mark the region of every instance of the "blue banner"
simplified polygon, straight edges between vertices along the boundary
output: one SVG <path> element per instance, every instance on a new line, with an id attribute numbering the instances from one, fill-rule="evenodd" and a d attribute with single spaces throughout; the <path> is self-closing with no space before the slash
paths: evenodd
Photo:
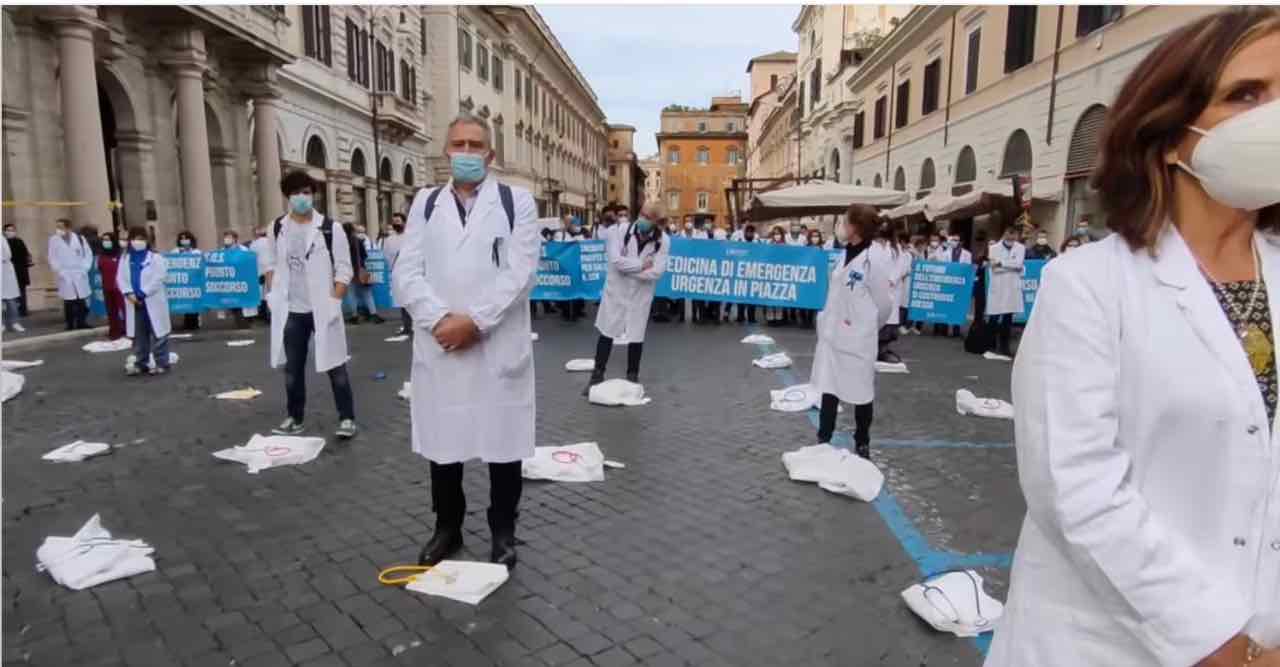
<path id="1" fill-rule="evenodd" d="M 657 288 L 656 296 L 677 299 L 685 298 L 722 302 L 744 303 L 767 306 L 821 309 L 825 305 L 830 259 L 827 252 L 819 248 L 738 242 L 715 242 L 678 238 L 667 238 L 671 245 L 667 269 Z"/>
<path id="2" fill-rule="evenodd" d="M 233 249 L 208 252 L 203 255 L 205 283 L 202 292 L 202 306 L 204 310 L 223 310 L 256 308 L 261 301 L 257 270 L 257 255 L 251 251 L 244 249 Z M 169 274 L 173 275 L 173 268 L 171 264 Z M 167 259 L 171 262 L 174 256 L 170 255 Z M 184 259 L 191 255 L 178 255 Z M 173 312 L 173 306 L 171 301 L 170 307 Z"/>
<path id="3" fill-rule="evenodd" d="M 165 279 L 166 292 L 170 314 L 201 313 L 204 309 L 203 305 L 205 281 L 203 255 L 195 253 L 171 253 L 165 255 L 168 269 Z"/>
<path id="4" fill-rule="evenodd" d="M 966 325 L 973 293 L 973 283 L 975 279 L 975 269 L 974 264 L 916 260 L 913 265 L 910 281 L 908 312 L 908 318 L 914 322 L 926 322 L 961 326 Z"/>
<path id="5" fill-rule="evenodd" d="M 89 300 L 89 309 L 91 314 L 98 317 L 107 317 L 107 312 L 103 287 L 103 278 L 98 268 L 96 260 L 91 267 L 89 274 L 91 293 Z"/>
<path id="6" fill-rule="evenodd" d="M 543 244 L 534 288 L 530 297 L 534 300 L 556 301 L 577 299 L 600 300 L 607 271 L 607 260 L 605 243 L 602 239 L 577 242 L 547 242 Z"/>
<path id="7" fill-rule="evenodd" d="M 606 280 L 608 265 L 606 242 L 602 240 L 592 240 L 578 243 L 579 247 L 582 290 L 589 295 L 582 297 L 590 300 L 599 300 Z"/>
<path id="8" fill-rule="evenodd" d="M 1041 274 L 1044 266 L 1048 260 L 1024 260 L 1024 268 L 1022 276 L 1022 283 L 1024 306 L 1022 315 L 1014 315 L 1013 321 L 1020 324 L 1024 324 L 1030 315 L 1035 302 L 1039 286 Z M 985 277 L 988 291 L 988 296 L 992 280 L 991 270 L 987 268 Z"/>
<path id="9" fill-rule="evenodd" d="M 391 276 L 389 264 L 382 250 L 378 249 L 369 249 L 365 267 L 372 277 L 372 287 L 375 306 L 380 310 L 396 308 L 391 288 Z"/>

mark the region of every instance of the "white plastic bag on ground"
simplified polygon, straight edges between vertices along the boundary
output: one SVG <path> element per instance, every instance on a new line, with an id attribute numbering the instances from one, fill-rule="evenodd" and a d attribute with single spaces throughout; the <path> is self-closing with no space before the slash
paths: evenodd
<path id="1" fill-rule="evenodd" d="M 978 397 L 968 390 L 962 389 L 956 391 L 956 409 L 959 414 L 1002 419 L 1014 419 L 1014 408 L 1010 403 L 997 399 Z"/>
<path id="2" fill-rule="evenodd" d="M 107 453 L 111 448 L 108 443 L 88 442 L 78 440 L 55 449 L 42 456 L 43 460 L 58 462 L 79 462 L 91 457 Z"/>
<path id="3" fill-rule="evenodd" d="M 869 502 L 878 496 L 883 486 L 884 476 L 875 465 L 850 451 L 833 447 L 829 444 L 823 443 L 784 453 L 781 459 L 792 481 L 817 483 L 824 490 Z"/>
<path id="4" fill-rule="evenodd" d="M 254 388 L 247 388 L 243 389 L 233 390 L 223 392 L 215 395 L 215 398 L 226 400 L 248 400 L 260 396 L 263 392 Z"/>
<path id="5" fill-rule="evenodd" d="M 402 389 L 398 392 L 398 396 L 402 399 L 407 401 L 411 399 L 412 396 L 411 391 L 411 381 L 407 381 L 403 383 Z"/>
<path id="6" fill-rule="evenodd" d="M 25 384 L 25 379 L 22 375 L 5 371 L 0 371 L 0 402 L 6 402 L 21 392 Z"/>
<path id="7" fill-rule="evenodd" d="M 565 364 L 566 371 L 571 372 L 590 372 L 594 370 L 594 359 L 572 359 Z"/>
<path id="8" fill-rule="evenodd" d="M 43 365 L 44 361 L 42 360 L 31 361 L 9 360 L 0 361 L 0 367 L 4 370 L 14 370 L 35 367 Z"/>
<path id="9" fill-rule="evenodd" d="M 876 373 L 897 374 L 908 374 L 909 370 L 904 362 L 892 363 L 878 361 L 875 363 Z"/>
<path id="10" fill-rule="evenodd" d="M 510 577 L 506 566 L 500 564 L 446 560 L 417 577 L 405 587 L 408 590 L 429 595 L 439 596 L 474 605 L 478 604 L 486 597 L 502 585 Z"/>
<path id="11" fill-rule="evenodd" d="M 93 353 L 115 352 L 129 350 L 132 346 L 132 339 L 126 338 L 120 338 L 113 341 L 94 341 L 86 344 L 81 348 L 85 351 Z"/>
<path id="12" fill-rule="evenodd" d="M 534 457 L 522 461 L 522 474 L 525 479 L 567 482 L 595 482 L 604 481 L 604 456 L 596 443 L 589 442 L 557 447 L 535 447 Z"/>
<path id="13" fill-rule="evenodd" d="M 255 339 L 244 339 L 238 340 L 228 341 L 226 345 L 229 347 L 242 347 L 252 345 L 255 343 Z"/>
<path id="14" fill-rule="evenodd" d="M 1002 355 L 994 352 L 988 351 L 983 354 L 983 357 L 988 360 L 993 360 L 1011 362 L 1012 358 L 1008 356 Z"/>
<path id="15" fill-rule="evenodd" d="M 752 344 L 761 345 L 774 344 L 775 340 L 769 336 L 761 334 L 752 334 L 743 338 L 740 342 L 744 344 Z"/>
<path id="16" fill-rule="evenodd" d="M 785 412 L 802 412 L 820 406 L 821 400 L 821 393 L 812 384 L 801 384 L 778 390 L 770 390 L 771 401 L 770 409 Z"/>
<path id="17" fill-rule="evenodd" d="M 58 583 L 74 590 L 81 590 L 111 581 L 156 570 L 152 556 L 154 549 L 141 540 L 113 540 L 111 534 L 101 526 L 99 515 L 95 514 L 73 537 L 47 537 L 36 553 L 38 571 L 47 572 Z"/>
<path id="18" fill-rule="evenodd" d="M 787 368 L 792 365 L 792 361 L 788 355 L 783 351 L 778 353 L 770 354 L 758 359 L 753 360 L 753 365 L 766 369 L 774 369 Z"/>
<path id="19" fill-rule="evenodd" d="M 644 387 L 639 384 L 620 379 L 612 379 L 590 387 L 588 399 L 590 403 L 607 406 L 638 406 L 648 404 L 651 399 L 645 396 Z"/>
<path id="20" fill-rule="evenodd" d="M 902 591 L 901 596 L 911 610 L 938 631 L 951 633 L 959 637 L 974 637 L 993 630 L 997 621 L 1003 615 L 1004 607 L 1002 603 L 986 594 L 981 576 L 972 570 L 952 572 L 913 585 Z"/>
<path id="21" fill-rule="evenodd" d="M 213 453 L 214 458 L 247 464 L 249 474 L 255 474 L 265 469 L 286 465 L 297 465 L 309 462 L 318 457 L 325 444 L 325 439 L 317 437 L 265 436 L 255 434 L 246 445 L 222 450 Z"/>
<path id="22" fill-rule="evenodd" d="M 390 342 L 395 343 L 407 341 L 411 337 L 407 334 L 400 334 L 402 335 L 391 336 L 383 340 L 386 342 Z"/>

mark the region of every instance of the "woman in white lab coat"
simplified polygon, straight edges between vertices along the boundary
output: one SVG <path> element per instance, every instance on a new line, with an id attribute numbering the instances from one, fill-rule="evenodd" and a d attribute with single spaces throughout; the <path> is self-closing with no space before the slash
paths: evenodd
<path id="1" fill-rule="evenodd" d="M 1274 174 L 1280 155 L 1280 11 L 1271 8 L 1224 11 L 1189 24 L 1170 35 L 1135 68 L 1114 99 L 1093 180 L 1113 235 L 1049 262 L 1012 374 L 1019 475 L 1028 510 L 1015 555 L 1006 612 L 997 625 L 986 667 L 1146 666 L 1273 667 L 1280 662 L 1280 441 L 1275 437 L 1277 390 L 1274 335 L 1280 310 L 1280 185 Z"/>
<path id="2" fill-rule="evenodd" d="M 880 329 L 888 322 L 893 304 L 891 283 L 894 267 L 877 259 L 872 239 L 879 220 L 877 211 L 871 206 L 855 205 L 850 207 L 845 220 L 836 225 L 836 241 L 845 248 L 845 257 L 831 274 L 825 306 L 817 317 L 817 336 L 811 382 L 822 394 L 818 443 L 829 443 L 834 433 L 839 402 L 854 404 L 856 430 L 854 435 L 855 451 L 864 458 L 870 458 L 870 430 L 873 414 L 875 367 Z"/>
<path id="3" fill-rule="evenodd" d="M 21 294 L 16 271 L 12 257 L 12 252 L 7 241 L 0 240 L 0 255 L 2 255 L 2 269 L 0 277 L 1 284 L 0 295 L 3 299 L 3 327 L 6 332 L 21 332 L 25 330 L 18 321 L 19 313 L 19 302 Z"/>
<path id="4" fill-rule="evenodd" d="M 129 248 L 116 273 L 116 285 L 127 304 L 125 308 L 126 335 L 133 339 L 133 351 L 135 362 L 125 370 L 130 375 L 167 373 L 170 367 L 168 344 L 170 331 L 170 317 L 165 280 L 168 266 L 164 257 L 150 249 L 147 229 L 135 226 L 129 230 Z"/>
<path id="5" fill-rule="evenodd" d="M 590 387 L 603 382 L 614 339 L 622 337 L 628 342 L 627 381 L 637 382 L 645 332 L 657 282 L 666 270 L 670 241 L 657 223 L 663 216 L 658 204 L 647 203 L 635 222 L 609 236 L 606 249 L 609 265 L 596 323 L 599 332 L 593 373 L 584 394 L 589 393 Z"/>
<path id="6" fill-rule="evenodd" d="M 95 260 L 91 247 L 82 237 L 71 230 L 71 222 L 60 218 L 56 223 L 56 232 L 48 241 L 48 259 L 50 267 L 56 278 L 59 297 L 64 301 L 64 313 L 67 330 L 90 328 L 87 322 L 88 310 L 88 300 L 91 294 L 89 272 Z"/>
<path id="7" fill-rule="evenodd" d="M 1011 344 L 1013 317 L 1024 313 L 1023 270 L 1026 250 L 1024 245 L 1016 241 L 1017 231 L 1015 226 L 1011 225 L 1004 229 L 1002 240 L 989 246 L 988 257 L 991 274 L 986 310 L 989 325 L 995 328 L 997 352 L 1006 356 L 1012 356 Z"/>

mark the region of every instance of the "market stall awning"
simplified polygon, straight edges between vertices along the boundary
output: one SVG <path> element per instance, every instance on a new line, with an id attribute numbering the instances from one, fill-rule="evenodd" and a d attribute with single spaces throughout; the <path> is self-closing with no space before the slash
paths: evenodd
<path id="1" fill-rule="evenodd" d="M 852 204 L 864 204 L 879 208 L 899 206 L 909 202 L 909 195 L 905 192 L 876 188 L 826 182 L 801 185 L 758 194 L 752 200 L 747 217 L 755 222 L 780 218 L 814 216 L 844 213 Z"/>
<path id="2" fill-rule="evenodd" d="M 881 212 L 881 217 L 892 219 L 900 219 L 916 215 L 923 215 L 930 204 L 937 204 L 947 199 L 951 199 L 951 195 L 942 191 L 934 191 L 923 198 L 912 200 L 898 207 L 886 210 Z"/>
<path id="3" fill-rule="evenodd" d="M 927 203 L 923 211 L 927 219 L 931 221 L 946 220 L 972 217 L 988 213 L 995 208 L 995 201 L 1002 199 L 1012 202 L 1013 198 L 1012 183 L 993 183 L 975 184 L 970 192 L 955 196 L 945 195 L 937 199 L 926 198 Z M 1033 195 L 1032 202 L 1055 202 L 1059 200 L 1059 195 L 1055 194 L 1050 196 Z"/>

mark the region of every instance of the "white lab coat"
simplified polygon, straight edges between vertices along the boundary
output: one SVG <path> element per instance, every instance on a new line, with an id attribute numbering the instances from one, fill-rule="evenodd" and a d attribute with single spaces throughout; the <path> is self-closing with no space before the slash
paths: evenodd
<path id="1" fill-rule="evenodd" d="M 930 261 L 936 261 L 945 262 L 950 261 L 950 254 L 948 250 L 945 246 L 940 246 L 937 248 L 930 248 L 926 247 L 927 259 Z"/>
<path id="2" fill-rule="evenodd" d="M 901 291 L 905 280 L 902 269 L 905 252 L 899 249 L 895 250 L 886 240 L 876 240 L 872 242 L 873 260 L 883 266 L 883 270 L 889 277 L 889 291 L 891 302 L 890 314 L 886 324 L 895 326 L 900 324 L 899 305 L 904 302 L 901 297 Z"/>
<path id="3" fill-rule="evenodd" d="M 896 302 L 898 311 L 904 307 L 908 307 L 910 296 L 910 281 L 915 259 L 914 253 L 909 249 L 904 247 L 900 249 L 898 260 L 898 281 L 896 289 Z"/>
<path id="4" fill-rule="evenodd" d="M 160 338 L 169 335 L 171 328 L 170 315 L 165 280 L 167 272 L 167 263 L 164 256 L 149 250 L 144 260 L 140 280 L 143 299 L 151 326 L 153 336 Z M 134 293 L 131 276 L 130 255 L 126 252 L 121 255 L 116 277 L 117 289 L 126 297 Z M 135 307 L 126 301 L 125 307 L 126 321 L 126 335 L 131 338 L 136 336 Z"/>
<path id="5" fill-rule="evenodd" d="M 450 181 L 438 197 L 430 221 L 423 224 L 428 189 L 419 190 L 409 212 L 404 242 L 392 278 L 397 300 L 408 310 L 419 335 L 414 336 L 411 396 L 413 450 L 432 461 L 445 464 L 477 458 L 487 462 L 512 462 L 534 455 L 535 423 L 535 383 L 529 301 L 541 252 L 541 234 L 534 200 L 527 190 L 512 186 L 515 216 L 513 229 L 499 201 L 498 182 L 491 176 L 482 184 L 464 226 L 459 219 Z M 430 333 L 448 313 L 469 315 L 481 332 L 481 340 L 465 350 L 446 353 Z M 493 262 L 496 246 L 499 266 Z"/>
<path id="6" fill-rule="evenodd" d="M 1156 260 L 1144 251 L 1132 251 L 1119 235 L 1088 245 L 1050 262 L 1013 367 L 1012 386 L 1019 477 L 1028 508 L 1013 563 L 1009 596 L 986 667 L 1106 665 L 1116 667 L 1195 664 L 1242 629 L 1267 647 L 1280 647 L 1280 447 L 1243 348 L 1183 239 L 1171 225 L 1162 233 Z M 1280 239 L 1256 233 L 1274 331 L 1280 323 Z"/>
<path id="7" fill-rule="evenodd" d="M 292 289 L 307 289 L 315 325 L 314 342 L 314 359 L 317 372 L 325 372 L 346 363 L 349 359 L 341 301 L 333 295 L 335 282 L 350 285 L 353 274 L 347 237 L 337 220 L 333 222 L 332 246 L 334 255 L 332 262 L 320 228 L 324 217 L 319 212 L 313 211 L 308 233 L 306 261 L 306 284 L 301 286 L 291 285 L 288 252 L 290 235 L 293 231 L 293 223 L 286 218 L 282 221 L 279 239 L 271 238 L 270 249 L 273 278 L 267 300 L 271 314 L 271 340 L 270 363 L 273 368 L 282 367 L 286 362 L 284 343 L 284 331 L 289 313 L 289 294 Z"/>
<path id="8" fill-rule="evenodd" d="M 256 254 L 257 266 L 259 276 L 263 276 L 274 270 L 270 246 L 271 242 L 269 237 L 254 238 L 248 248 Z M 270 227 L 268 233 L 272 231 Z"/>
<path id="9" fill-rule="evenodd" d="M 789 232 L 786 236 L 786 244 L 792 246 L 808 246 L 807 235 L 802 233 L 798 236 L 792 236 Z"/>
<path id="10" fill-rule="evenodd" d="M 720 228 L 715 228 L 712 233 L 712 239 L 714 240 L 725 241 L 729 239 L 729 235 L 724 229 Z"/>
<path id="11" fill-rule="evenodd" d="M 72 233 L 67 241 L 55 233 L 48 241 L 48 258 L 50 267 L 56 277 L 59 297 L 64 300 L 88 299 L 91 293 L 89 278 L 89 272 L 94 262 L 93 251 L 79 234 Z"/>
<path id="12" fill-rule="evenodd" d="M 696 228 L 691 230 L 686 230 L 686 238 L 701 240 L 709 240 L 712 238 L 710 233 L 704 229 L 698 229 Z"/>
<path id="13" fill-rule="evenodd" d="M 1024 312 L 1023 282 L 1023 269 L 1025 254 L 1025 246 L 1015 241 L 1011 248 L 1006 248 L 1001 241 L 990 245 L 988 253 L 991 269 L 991 276 L 986 307 L 986 315 L 991 316 L 1005 314 L 1020 314 Z"/>
<path id="14" fill-rule="evenodd" d="M 595 325 L 602 335 L 614 339 L 622 338 L 629 342 L 643 342 L 657 283 L 665 271 L 672 239 L 659 231 L 654 240 L 647 243 L 641 251 L 633 225 L 610 236 L 607 246 L 608 270 Z M 652 265 L 648 270 L 643 269 L 644 260 L 652 258 Z"/>
<path id="15" fill-rule="evenodd" d="M 854 404 L 870 403 L 874 398 L 875 363 L 878 353 L 878 336 L 880 328 L 888 323 L 892 306 L 891 267 L 878 259 L 874 243 L 846 264 L 842 260 L 831 274 L 825 306 L 817 315 L 817 340 L 810 382 L 822 393 L 835 395 L 843 402 Z"/>
<path id="16" fill-rule="evenodd" d="M 387 262 L 388 271 L 394 270 L 400 252 L 403 246 L 404 236 L 403 234 L 392 233 L 383 241 L 381 249 Z"/>
<path id="17" fill-rule="evenodd" d="M 12 258 L 12 252 L 7 239 L 0 239 L 0 255 L 3 263 L 0 292 L 0 298 L 7 299 L 14 299 L 19 298 L 21 294 L 17 279 L 16 270 Z"/>

